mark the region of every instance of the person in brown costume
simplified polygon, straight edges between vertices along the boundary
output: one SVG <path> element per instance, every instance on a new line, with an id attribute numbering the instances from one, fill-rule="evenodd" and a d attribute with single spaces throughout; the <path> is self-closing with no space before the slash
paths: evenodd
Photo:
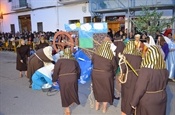
<path id="1" fill-rule="evenodd" d="M 158 47 L 156 46 L 150 46 L 148 50 L 145 57 L 142 62 L 141 65 L 141 70 L 140 68 L 138 79 L 136 83 L 135 90 L 131 103 L 132 108 L 136 108 L 136 114 L 139 115 L 166 115 L 166 106 L 167 98 L 166 87 L 168 80 L 168 72 L 166 69 L 165 62 L 162 56 Z"/>
<path id="2" fill-rule="evenodd" d="M 124 48 L 125 48 L 125 44 L 124 44 L 122 36 L 120 36 L 116 38 L 113 43 L 114 43 L 115 47 L 116 45 L 117 47 L 115 51 L 116 55 L 115 54 L 117 65 L 117 67 L 118 69 L 117 69 L 115 81 L 116 81 L 116 93 L 118 100 L 120 98 L 121 92 L 121 85 L 117 78 L 118 78 L 119 73 L 118 75 L 119 71 L 119 66 L 118 65 L 119 59 L 118 54 L 123 52 Z"/>
<path id="3" fill-rule="evenodd" d="M 123 80 L 124 81 L 120 80 L 121 83 L 121 107 L 122 115 L 131 115 L 133 113 L 132 109 L 130 105 L 130 101 L 131 102 L 134 91 L 135 85 L 136 82 L 138 77 L 137 76 L 134 72 L 135 70 L 137 74 L 138 70 L 139 72 L 140 66 L 142 59 L 140 51 L 139 51 L 136 49 L 134 41 L 131 41 L 127 43 L 125 48 L 123 52 L 123 55 L 134 70 L 134 71 L 129 67 L 128 66 L 127 64 L 121 64 L 120 60 L 119 62 L 120 68 L 120 74 L 123 75 L 123 74 L 125 75 L 125 79 Z M 119 75 L 119 80 L 120 78 L 120 76 Z"/>
<path id="4" fill-rule="evenodd" d="M 119 37 L 118 38 L 113 41 L 115 42 L 113 42 L 116 47 L 117 45 L 116 51 L 115 49 L 116 55 L 116 59 L 118 65 L 119 59 L 118 54 L 123 52 L 123 51 L 125 47 L 125 45 L 123 41 L 123 38 Z"/>
<path id="5" fill-rule="evenodd" d="M 70 107 L 73 103 L 80 104 L 78 93 L 78 80 L 80 77 L 80 68 L 78 62 L 72 57 L 72 53 L 70 48 L 66 48 L 65 50 L 64 48 L 64 53 L 63 57 L 60 58 L 55 65 L 54 70 L 53 76 L 53 80 L 51 80 L 55 83 L 58 79 L 58 81 L 60 88 L 61 99 L 62 103 L 62 107 L 65 107 L 65 115 L 70 115 Z"/>
<path id="6" fill-rule="evenodd" d="M 22 39 L 19 40 L 19 45 L 17 47 L 17 52 L 16 65 L 16 69 L 20 71 L 20 77 L 23 77 L 22 71 L 25 71 L 25 76 L 27 76 L 27 61 L 30 55 L 30 49 L 28 45 L 26 45 L 24 40 Z"/>
<path id="7" fill-rule="evenodd" d="M 47 47 L 40 49 L 33 54 L 35 55 L 31 55 L 29 58 L 28 63 L 27 74 L 28 79 L 29 77 L 30 86 L 29 86 L 31 89 L 32 80 L 32 76 L 36 70 L 37 70 L 45 65 L 49 63 L 52 63 L 53 62 L 52 53 L 52 48 L 51 46 L 47 46 Z"/>
<path id="8" fill-rule="evenodd" d="M 112 105 L 113 104 L 114 96 L 114 78 L 117 67 L 116 62 L 116 60 L 114 56 L 113 52 L 110 48 L 110 46 L 112 42 L 110 41 L 104 41 L 96 50 L 92 57 L 93 68 L 92 73 L 92 84 L 94 95 L 96 102 L 95 109 L 98 110 L 99 110 L 100 102 L 104 103 L 103 104 L 103 107 L 102 112 L 105 113 L 107 109 L 107 105 L 108 103 Z"/>

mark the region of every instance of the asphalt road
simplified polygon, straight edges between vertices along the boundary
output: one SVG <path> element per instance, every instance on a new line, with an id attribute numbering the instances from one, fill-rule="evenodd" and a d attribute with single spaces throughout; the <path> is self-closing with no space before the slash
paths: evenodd
<path id="1" fill-rule="evenodd" d="M 0 53 L 0 115 L 63 115 L 63 109 L 61 106 L 60 94 L 59 92 L 52 96 L 48 96 L 47 93 L 40 91 L 35 91 L 29 88 L 29 83 L 27 77 L 19 78 L 19 74 L 17 70 L 15 69 L 16 67 L 16 55 L 14 52 L 2 51 Z M 90 101 L 88 100 L 88 96 L 90 93 L 90 80 L 89 82 L 83 85 L 79 83 L 79 91 L 80 105 L 74 105 L 71 107 L 72 113 L 72 115 L 99 115 L 103 114 L 101 110 L 97 111 L 93 108 L 90 108 Z M 169 82 L 167 88 L 168 97 L 167 106 L 167 115 L 175 115 L 175 83 L 171 82 Z M 105 115 L 119 115 L 121 114 L 120 109 L 120 101 L 115 100 L 113 105 L 108 107 L 108 109 Z"/>

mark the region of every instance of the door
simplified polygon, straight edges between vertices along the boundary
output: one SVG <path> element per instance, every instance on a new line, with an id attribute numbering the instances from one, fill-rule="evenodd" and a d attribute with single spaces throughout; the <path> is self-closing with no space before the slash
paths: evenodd
<path id="1" fill-rule="evenodd" d="M 31 30 L 31 19 L 30 15 L 23 15 L 18 17 L 19 21 L 19 30 L 22 32 L 30 32 Z"/>

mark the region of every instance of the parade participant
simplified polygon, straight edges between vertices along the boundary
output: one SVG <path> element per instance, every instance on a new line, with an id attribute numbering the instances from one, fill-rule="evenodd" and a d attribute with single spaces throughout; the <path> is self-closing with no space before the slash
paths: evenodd
<path id="1" fill-rule="evenodd" d="M 52 53 L 52 47 L 50 46 L 48 46 L 35 52 L 33 56 L 32 54 L 29 58 L 27 72 L 27 77 L 29 78 L 30 86 L 29 86 L 31 89 L 32 80 L 32 76 L 36 70 L 37 70 L 45 65 L 49 64 L 47 63 L 51 63 L 53 62 Z"/>
<path id="2" fill-rule="evenodd" d="M 155 42 L 152 36 L 147 36 L 146 38 L 146 42 L 144 42 L 144 47 L 143 52 L 144 50 L 143 59 L 148 49 L 148 47 L 153 46 L 151 45 L 155 45 Z"/>
<path id="3" fill-rule="evenodd" d="M 148 42 L 144 43 L 147 47 L 150 47 L 152 45 L 156 45 L 154 40 L 152 36 L 148 36 L 146 39 L 147 41 Z"/>
<path id="4" fill-rule="evenodd" d="M 27 62 L 28 58 L 30 55 L 30 49 L 28 45 L 26 45 L 24 40 L 22 39 L 19 40 L 19 45 L 17 47 L 17 52 L 16 65 L 16 69 L 20 71 L 20 75 L 18 76 L 23 77 L 22 71 L 26 72 L 25 73 L 25 76 L 27 76 Z"/>
<path id="5" fill-rule="evenodd" d="M 38 45 L 37 44 L 35 50 L 41 49 L 45 47 L 49 46 L 49 45 L 46 41 L 43 35 L 42 37 L 41 35 L 40 42 Z"/>
<path id="6" fill-rule="evenodd" d="M 121 85 L 119 81 L 118 80 L 118 75 L 120 74 L 118 74 L 120 70 L 119 71 L 119 67 L 118 65 L 119 59 L 118 54 L 123 52 L 123 51 L 125 47 L 125 45 L 122 38 L 121 37 L 117 37 L 114 41 L 115 42 L 113 42 L 115 46 L 117 46 L 116 50 L 115 51 L 116 55 L 115 56 L 117 64 L 117 67 L 118 69 L 117 69 L 115 81 L 116 81 L 116 87 L 117 91 L 116 94 L 117 92 L 117 97 L 120 97 L 121 89 Z"/>
<path id="7" fill-rule="evenodd" d="M 45 66 L 40 68 L 41 69 L 36 70 L 34 74 L 32 76 L 32 89 L 35 90 L 41 90 L 43 85 L 45 84 L 49 84 L 52 85 L 52 75 L 54 67 L 54 64 L 50 63 Z"/>
<path id="8" fill-rule="evenodd" d="M 123 52 L 124 55 L 129 64 L 133 67 L 134 71 L 129 67 L 128 66 L 121 63 L 119 63 L 121 71 L 121 73 L 120 74 L 125 76 L 125 80 L 123 81 L 120 80 L 124 80 L 119 76 L 119 78 L 121 83 L 122 83 L 121 86 L 121 107 L 122 115 L 129 115 L 133 114 L 132 107 L 131 109 L 130 103 L 132 99 L 134 91 L 135 85 L 136 82 L 138 77 L 137 76 L 135 72 L 134 72 L 135 70 L 138 74 L 139 68 L 140 70 L 140 65 L 142 60 L 141 53 L 140 51 L 136 49 L 135 44 L 135 42 L 133 41 L 129 41 L 131 42 L 128 42 Z"/>
<path id="9" fill-rule="evenodd" d="M 140 36 L 141 35 L 137 34 L 135 36 L 135 41 L 134 42 L 136 47 L 138 51 L 142 52 L 143 50 L 144 45 L 140 40 Z"/>
<path id="10" fill-rule="evenodd" d="M 92 57 L 93 70 L 92 71 L 92 84 L 94 95 L 96 102 L 95 109 L 98 110 L 99 110 L 100 104 L 101 101 L 103 105 L 103 107 L 102 112 L 105 113 L 107 109 L 107 106 L 108 102 L 111 106 L 113 104 L 114 94 L 114 78 L 117 67 L 116 62 L 116 60 L 113 53 L 115 53 L 109 48 L 111 47 L 111 43 L 110 38 L 106 38 L 102 43 L 96 50 Z"/>
<path id="11" fill-rule="evenodd" d="M 123 41 L 123 38 L 122 37 L 118 37 L 113 41 L 115 42 L 113 42 L 116 47 L 117 45 L 116 51 L 115 49 L 116 56 L 117 66 L 118 64 L 119 59 L 118 54 L 121 53 L 122 53 L 125 47 L 125 45 Z"/>
<path id="12" fill-rule="evenodd" d="M 165 115 L 166 113 L 166 104 L 167 100 L 166 87 L 168 79 L 168 72 L 166 69 L 165 62 L 157 46 L 150 46 L 147 52 L 145 57 L 141 63 L 141 70 L 140 68 L 138 79 L 135 86 L 135 91 L 133 97 L 132 95 L 132 100 L 130 104 L 131 104 L 132 108 L 136 109 L 136 114 L 139 115 Z"/>
<path id="13" fill-rule="evenodd" d="M 164 56 L 164 60 L 166 60 L 169 52 L 169 48 L 168 45 L 165 40 L 163 36 L 161 34 L 158 38 L 158 46 L 159 44 L 162 50 L 163 50 Z"/>
<path id="14" fill-rule="evenodd" d="M 53 82 L 57 82 L 57 79 L 60 87 L 61 100 L 62 102 L 62 107 L 64 107 L 65 108 L 64 113 L 65 111 L 65 115 L 70 115 L 70 108 L 71 104 L 75 103 L 79 105 L 80 103 L 78 93 L 78 80 L 80 77 L 80 68 L 78 62 L 72 57 L 72 53 L 70 48 L 66 48 L 65 50 L 64 48 L 64 53 L 63 57 L 60 58 L 55 65 L 54 69 L 53 78 Z"/>
<path id="15" fill-rule="evenodd" d="M 175 42 L 174 42 L 170 39 L 168 37 L 164 36 L 164 38 L 166 42 L 168 45 L 169 51 L 166 61 L 166 65 L 169 72 L 169 79 L 175 82 L 175 62 L 174 64 L 175 60 Z"/>

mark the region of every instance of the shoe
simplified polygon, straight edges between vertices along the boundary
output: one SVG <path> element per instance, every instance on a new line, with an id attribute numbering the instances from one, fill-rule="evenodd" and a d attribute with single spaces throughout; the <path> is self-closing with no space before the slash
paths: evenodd
<path id="1" fill-rule="evenodd" d="M 29 88 L 32 88 L 32 84 L 31 85 L 30 83 Z"/>
<path id="2" fill-rule="evenodd" d="M 114 99 L 119 100 L 121 98 L 119 97 L 115 97 L 114 95 Z"/>

